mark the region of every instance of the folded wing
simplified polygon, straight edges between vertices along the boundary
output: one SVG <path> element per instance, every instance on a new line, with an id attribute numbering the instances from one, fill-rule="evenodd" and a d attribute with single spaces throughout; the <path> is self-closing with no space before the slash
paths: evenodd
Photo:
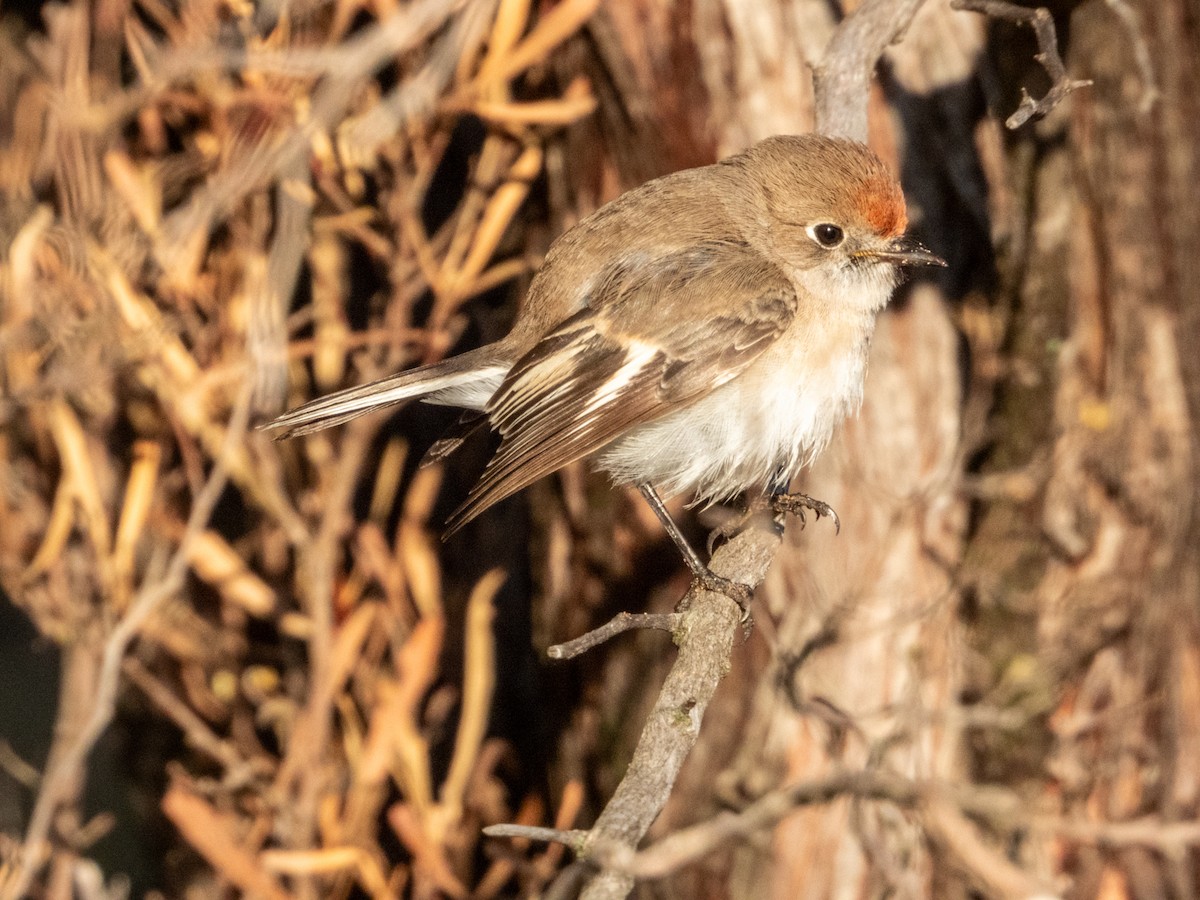
<path id="1" fill-rule="evenodd" d="M 567 464 L 599 450 L 635 426 L 646 423 L 703 396 L 737 376 L 779 337 L 796 315 L 797 298 L 789 278 L 771 262 L 738 242 L 710 242 L 665 255 L 627 260 L 605 272 L 590 292 L 587 307 L 551 332 L 511 369 L 484 411 L 503 439 L 478 484 L 448 522 L 450 533 L 493 504 Z"/>

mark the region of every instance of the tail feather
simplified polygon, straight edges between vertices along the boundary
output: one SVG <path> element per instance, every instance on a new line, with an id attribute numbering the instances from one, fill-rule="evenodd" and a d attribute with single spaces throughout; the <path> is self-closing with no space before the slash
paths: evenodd
<path id="1" fill-rule="evenodd" d="M 342 390 L 299 406 L 260 426 L 260 430 L 275 431 L 274 437 L 278 440 L 307 434 L 340 424 L 372 411 L 438 392 L 452 390 L 462 399 L 490 396 L 489 384 L 498 386 L 511 364 L 491 345 L 439 362 L 405 371 L 371 383 Z M 477 390 L 468 390 L 473 385 L 478 385 Z"/>

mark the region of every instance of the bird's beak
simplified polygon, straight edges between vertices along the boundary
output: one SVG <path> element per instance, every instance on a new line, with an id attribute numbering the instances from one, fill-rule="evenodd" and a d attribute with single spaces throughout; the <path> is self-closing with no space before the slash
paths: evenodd
<path id="1" fill-rule="evenodd" d="M 947 267 L 947 262 L 907 235 L 894 240 L 883 249 L 869 249 L 856 252 L 854 256 L 860 258 L 869 258 L 903 266 L 928 266 Z"/>

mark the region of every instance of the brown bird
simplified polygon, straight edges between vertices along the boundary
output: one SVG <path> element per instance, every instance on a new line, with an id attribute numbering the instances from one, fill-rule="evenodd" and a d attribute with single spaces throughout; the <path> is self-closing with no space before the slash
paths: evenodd
<path id="1" fill-rule="evenodd" d="M 283 437 L 309 433 L 411 398 L 478 411 L 480 422 L 501 434 L 499 449 L 448 526 L 453 531 L 492 505 L 571 462 L 588 456 L 617 483 L 639 485 L 698 577 L 722 588 L 667 515 L 659 495 L 687 494 L 702 504 L 721 501 L 796 473 L 825 447 L 834 428 L 861 405 L 869 339 L 876 318 L 898 282 L 900 265 L 945 265 L 944 261 L 905 236 L 908 216 L 898 181 L 868 147 L 854 141 L 806 135 L 772 137 L 717 164 L 675 173 L 644 184 L 597 210 L 554 241 L 509 335 L 493 344 L 307 403 L 263 426 Z M 431 451 L 438 458 L 462 442 L 452 437 Z"/>

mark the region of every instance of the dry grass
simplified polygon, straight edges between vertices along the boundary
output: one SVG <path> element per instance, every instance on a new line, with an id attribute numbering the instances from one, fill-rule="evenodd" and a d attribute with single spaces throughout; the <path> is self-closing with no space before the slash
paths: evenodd
<path id="1" fill-rule="evenodd" d="M 446 587 L 433 518 L 442 474 L 433 468 L 413 477 L 407 440 L 381 433 L 381 416 L 302 442 L 276 445 L 246 426 L 293 400 L 447 353 L 470 323 L 464 304 L 528 276 L 546 235 L 529 233 L 518 214 L 546 165 L 547 144 L 596 105 L 587 79 L 558 80 L 546 61 L 595 11 L 597 0 L 565 0 L 538 14 L 527 0 L 294 4 L 286 15 L 238 2 L 132 3 L 48 7 L 46 34 L 5 35 L 6 124 L 12 141 L 0 158 L 4 243 L 0 332 L 4 391 L 0 437 L 0 567 L 6 592 L 61 650 L 67 673 L 54 743 L 25 837 L 5 846 L 0 892 L 9 897 L 61 883 L 87 861 L 80 810 L 81 778 L 90 749 L 114 718 L 123 683 L 181 731 L 188 749 L 171 768 L 161 810 L 218 880 L 262 897 L 418 894 L 493 896 L 518 878 L 533 890 L 556 873 L 560 849 L 480 858 L 479 825 L 498 819 L 570 826 L 582 800 L 574 787 L 556 814 L 532 795 L 512 798 L 498 772 L 507 752 L 486 730 L 495 679 L 492 619 L 505 571 L 482 571 L 459 613 Z M 455 176 L 456 127 L 477 122 L 471 170 Z"/>

